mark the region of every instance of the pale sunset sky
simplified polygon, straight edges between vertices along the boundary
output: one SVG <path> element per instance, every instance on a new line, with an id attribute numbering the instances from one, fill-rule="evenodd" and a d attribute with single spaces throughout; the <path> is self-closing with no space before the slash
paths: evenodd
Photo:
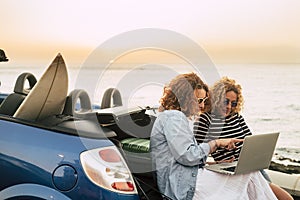
<path id="1" fill-rule="evenodd" d="M 58 52 L 62 53 L 68 64 L 72 67 L 79 67 L 93 50 L 112 37 L 125 32 L 143 28 L 154 28 L 165 29 L 177 32 L 195 41 L 206 50 L 208 54 L 215 63 L 300 63 L 300 0 L 228 0 L 224 1 L 216 0 L 189 0 L 185 1 L 163 0 L 153 0 L 149 1 L 137 0 L 111 0 L 107 1 L 99 0 L 16 0 L 0 0 L 0 49 L 4 50 L 10 60 L 4 65 L 17 66 L 31 66 L 47 65 Z"/>

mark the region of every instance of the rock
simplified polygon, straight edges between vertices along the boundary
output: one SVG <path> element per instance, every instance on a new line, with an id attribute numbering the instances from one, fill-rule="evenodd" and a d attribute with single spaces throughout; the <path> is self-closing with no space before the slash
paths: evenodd
<path id="1" fill-rule="evenodd" d="M 270 171 L 271 170 L 277 171 L 289 174 L 300 174 L 300 166 L 292 165 L 286 165 L 274 162 L 275 161 L 272 161 L 269 167 Z"/>

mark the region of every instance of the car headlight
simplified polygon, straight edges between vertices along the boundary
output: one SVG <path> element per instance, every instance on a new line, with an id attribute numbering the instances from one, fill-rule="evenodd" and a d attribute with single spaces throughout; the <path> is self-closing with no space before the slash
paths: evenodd
<path id="1" fill-rule="evenodd" d="M 109 147 L 99 148 L 86 151 L 81 153 L 80 156 L 81 163 L 83 167 L 85 173 L 90 180 L 94 183 L 99 186 L 107 189 L 111 191 L 128 194 L 137 194 L 137 190 L 130 171 L 125 162 L 122 156 L 118 150 L 114 145 Z"/>

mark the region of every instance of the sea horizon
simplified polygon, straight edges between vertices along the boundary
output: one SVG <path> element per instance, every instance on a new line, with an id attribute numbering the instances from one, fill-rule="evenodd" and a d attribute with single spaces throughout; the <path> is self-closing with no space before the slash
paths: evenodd
<path id="1" fill-rule="evenodd" d="M 300 101 L 300 81 L 299 77 L 300 71 L 300 64 L 224 64 L 214 66 L 218 77 L 227 76 L 234 79 L 242 86 L 245 103 L 242 114 L 253 134 L 261 134 L 271 132 L 280 132 L 280 136 L 276 147 L 277 161 L 300 166 Z M 120 92 L 128 105 L 156 106 L 161 95 L 163 84 L 167 83 L 171 76 L 177 73 L 183 73 L 193 71 L 197 69 L 192 66 L 188 67 L 161 67 L 161 65 L 156 65 L 153 70 L 148 65 L 131 68 L 124 68 L 108 67 L 104 69 L 86 67 L 76 68 L 68 68 L 69 74 L 69 92 L 76 88 L 86 89 L 90 96 L 92 102 L 100 105 L 102 95 L 105 89 L 112 87 L 119 87 L 125 89 Z M 1 93 L 11 93 L 18 75 L 25 71 L 33 73 L 38 79 L 47 67 L 36 67 L 27 68 L 21 67 L 8 67 L 2 64 L 0 66 L 0 79 L 1 83 L 0 90 Z M 202 73 L 200 68 L 200 75 L 203 79 L 207 78 L 205 72 Z M 133 81 L 137 81 L 135 86 L 127 83 Z M 134 88 L 128 90 L 124 88 L 127 85 Z M 93 85 L 91 80 L 95 80 Z"/>

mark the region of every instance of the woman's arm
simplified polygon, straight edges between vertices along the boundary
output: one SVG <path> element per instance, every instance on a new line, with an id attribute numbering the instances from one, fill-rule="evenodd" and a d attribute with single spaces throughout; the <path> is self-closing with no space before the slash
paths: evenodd
<path id="1" fill-rule="evenodd" d="M 238 118 L 239 118 L 239 122 L 240 126 L 243 131 L 245 136 L 249 135 L 253 135 L 252 134 L 250 130 L 243 117 L 241 116 L 243 115 L 239 115 Z"/>
<path id="2" fill-rule="evenodd" d="M 207 135 L 209 128 L 210 122 L 210 118 L 208 113 L 203 113 L 198 117 L 194 123 L 193 129 L 194 135 L 198 143 L 208 142 L 205 140 L 207 139 Z"/>
<path id="3" fill-rule="evenodd" d="M 233 139 L 235 138 L 213 140 L 208 143 L 202 143 L 198 145 L 192 132 L 189 127 L 186 117 L 182 114 L 183 115 L 175 115 L 169 118 L 166 122 L 164 126 L 164 130 L 167 142 L 171 152 L 176 160 L 180 163 L 184 165 L 192 166 L 201 164 L 205 164 L 208 154 L 213 152 L 219 147 L 221 147 L 230 150 L 236 148 L 235 143 L 243 141 L 242 139 Z"/>
<path id="4" fill-rule="evenodd" d="M 182 112 L 181 114 L 177 114 L 172 116 L 167 119 L 164 125 L 164 131 L 168 146 L 170 150 L 176 161 L 184 165 L 191 166 L 199 165 L 200 164 L 204 164 L 208 155 L 210 151 L 210 145 L 206 143 L 201 143 L 203 144 L 198 145 L 192 132 L 189 126 L 188 120 Z"/>

